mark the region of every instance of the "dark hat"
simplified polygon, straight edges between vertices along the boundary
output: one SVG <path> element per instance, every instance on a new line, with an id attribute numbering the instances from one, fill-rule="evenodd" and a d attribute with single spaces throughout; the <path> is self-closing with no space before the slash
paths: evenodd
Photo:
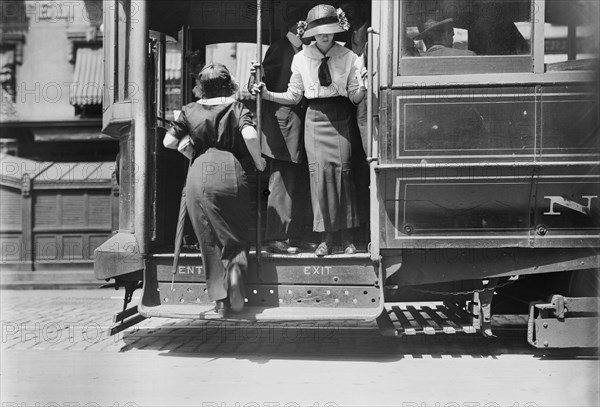
<path id="1" fill-rule="evenodd" d="M 203 81 L 207 81 L 216 79 L 220 79 L 230 81 L 231 79 L 231 75 L 227 67 L 219 63 L 212 63 L 203 67 L 203 69 L 199 72 L 198 76 L 198 80 Z"/>
<path id="2" fill-rule="evenodd" d="M 206 98 L 210 98 L 222 96 L 227 97 L 236 93 L 238 89 L 238 85 L 232 77 L 228 69 L 223 65 L 219 63 L 212 63 L 205 66 L 199 73 L 197 77 L 197 85 L 194 89 L 195 96 Z"/>
<path id="3" fill-rule="evenodd" d="M 341 9 L 336 10 L 333 6 L 326 4 L 321 4 L 312 8 L 308 13 L 306 22 L 307 24 L 306 28 L 303 34 L 303 38 L 312 37 L 319 34 L 333 34 L 346 31 L 350 28 L 345 17 Z"/>
<path id="4" fill-rule="evenodd" d="M 286 9 L 284 16 L 284 21 L 287 26 L 293 25 L 294 24 L 301 20 L 304 20 L 306 17 L 306 7 L 297 5 L 289 4 Z"/>
<path id="5" fill-rule="evenodd" d="M 426 37 L 430 34 L 435 30 L 441 27 L 445 26 L 454 22 L 454 18 L 448 18 L 438 22 L 434 18 L 428 17 L 425 21 L 418 24 L 419 34 L 412 38 L 415 40 L 420 40 Z"/>

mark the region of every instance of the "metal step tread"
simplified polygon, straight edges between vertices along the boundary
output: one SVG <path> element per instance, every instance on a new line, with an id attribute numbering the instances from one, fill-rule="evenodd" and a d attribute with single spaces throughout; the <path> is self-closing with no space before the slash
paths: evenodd
<path id="1" fill-rule="evenodd" d="M 477 331 L 478 322 L 477 318 L 473 318 L 465 311 L 457 313 L 457 307 L 440 302 L 427 302 L 417 303 L 414 302 L 410 303 L 386 303 L 384 311 L 377 321 L 381 331 L 385 336 L 418 335 L 453 334 L 459 333 L 472 334 Z"/>
<path id="2" fill-rule="evenodd" d="M 264 248 L 261 252 L 261 259 L 269 260 L 270 259 L 346 259 L 370 259 L 370 254 L 365 251 L 350 255 L 342 252 L 335 252 L 330 255 L 321 257 L 314 254 L 314 252 L 303 252 L 296 254 L 279 254 L 269 253 Z M 153 253 L 148 255 L 149 258 L 162 259 L 173 259 L 174 255 L 173 253 Z M 186 252 L 184 253 L 180 253 L 180 258 L 201 258 L 200 252 Z M 256 257 L 256 251 L 251 249 L 248 253 L 251 259 Z"/>
<path id="3" fill-rule="evenodd" d="M 381 307 L 362 308 L 328 307 L 270 307 L 246 306 L 240 313 L 230 313 L 224 318 L 220 318 L 214 310 L 214 304 L 165 305 L 167 304 L 150 307 L 141 304 L 137 306 L 141 315 L 148 317 L 200 319 L 247 321 L 303 321 L 350 320 L 373 321 L 381 314 Z"/>

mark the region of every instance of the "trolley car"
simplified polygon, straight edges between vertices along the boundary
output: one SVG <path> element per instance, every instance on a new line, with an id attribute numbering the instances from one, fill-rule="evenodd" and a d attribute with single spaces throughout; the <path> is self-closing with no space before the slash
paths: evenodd
<path id="1" fill-rule="evenodd" d="M 367 159 L 370 171 L 369 230 L 362 253 L 317 257 L 310 253 L 283 255 L 266 253 L 261 243 L 264 180 L 252 172 L 250 181 L 255 185 L 256 240 L 250 250 L 251 262 L 245 278 L 247 302 L 243 312 L 230 317 L 260 321 L 340 320 L 376 320 L 385 335 L 476 330 L 479 316 L 477 294 L 485 290 L 512 290 L 509 296 L 529 305 L 529 342 L 538 347 L 598 346 L 598 280 L 600 237 L 600 159 L 598 70 L 599 10 L 595 0 L 372 0 L 370 4 L 368 123 Z M 249 59 L 261 60 L 266 47 L 286 33 L 281 17 L 288 7 L 302 3 L 310 7 L 315 1 L 166 1 L 104 0 L 104 37 L 105 67 L 103 133 L 119 140 L 119 230 L 95 252 L 95 276 L 125 287 L 125 306 L 136 288 L 143 289 L 139 304 L 118 314 L 114 333 L 147 317 L 212 318 L 200 254 L 189 241 L 178 257 L 174 245 L 180 200 L 187 165 L 185 157 L 161 147 L 165 124 L 181 106 L 192 101 L 194 64 L 209 63 L 211 59 L 227 64 L 234 53 L 238 79 L 243 82 Z M 418 37 L 420 20 L 431 14 L 454 22 L 453 48 L 470 49 L 470 55 L 429 56 Z M 394 302 L 441 301 L 438 309 L 390 306 Z M 260 101 L 239 93 L 253 109 L 260 110 Z M 516 283 L 501 288 L 509 278 Z"/>

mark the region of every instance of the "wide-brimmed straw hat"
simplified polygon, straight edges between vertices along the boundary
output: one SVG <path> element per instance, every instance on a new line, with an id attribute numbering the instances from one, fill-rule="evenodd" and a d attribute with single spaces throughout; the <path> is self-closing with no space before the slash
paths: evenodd
<path id="1" fill-rule="evenodd" d="M 343 32 L 349 30 L 349 25 L 345 16 L 341 9 L 336 10 L 333 6 L 325 4 L 321 4 L 312 8 L 307 14 L 306 27 L 302 36 L 304 38 L 313 37 L 319 34 L 333 34 Z"/>
<path id="2" fill-rule="evenodd" d="M 419 34 L 412 38 L 415 40 L 420 40 L 426 37 L 434 31 L 442 27 L 454 23 L 454 18 L 448 18 L 441 21 L 437 21 L 432 18 L 428 18 L 423 22 L 418 24 Z"/>

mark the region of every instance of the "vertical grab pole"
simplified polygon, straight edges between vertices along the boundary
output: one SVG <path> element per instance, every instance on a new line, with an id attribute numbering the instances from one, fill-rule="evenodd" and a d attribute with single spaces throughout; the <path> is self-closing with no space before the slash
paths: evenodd
<path id="1" fill-rule="evenodd" d="M 367 101 L 367 135 L 368 139 L 367 154 L 367 159 L 369 162 L 373 161 L 373 96 L 374 92 L 373 85 L 374 87 L 373 74 L 373 64 L 374 50 L 373 35 L 376 34 L 375 30 L 370 26 L 367 31 L 368 32 L 367 67 L 367 78 L 368 82 Z"/>
<path id="2" fill-rule="evenodd" d="M 261 213 L 261 197 L 262 193 L 261 188 L 261 172 L 255 169 L 256 177 L 256 205 L 257 209 L 256 216 L 256 260 L 260 265 L 261 257 L 262 240 L 261 231 L 262 220 Z M 257 51 L 256 60 L 258 63 L 262 63 L 262 0 L 257 0 L 257 11 L 256 30 L 257 42 L 256 53 Z M 259 140 L 259 144 L 262 148 L 262 93 L 258 91 L 256 101 L 256 128 Z M 256 83 L 260 83 L 262 80 L 262 66 L 259 66 L 256 70 Z"/>
<path id="3" fill-rule="evenodd" d="M 380 248 L 379 231 L 379 206 L 377 196 L 377 177 L 375 173 L 374 168 L 378 159 L 377 154 L 373 157 L 374 131 L 373 130 L 373 98 L 376 91 L 379 92 L 379 85 L 376 90 L 373 76 L 374 58 L 374 51 L 375 45 L 373 40 L 374 36 L 377 32 L 370 26 L 367 31 L 368 32 L 367 67 L 368 88 L 367 95 L 367 135 L 368 139 L 367 152 L 367 160 L 369 164 L 370 180 L 370 229 L 371 241 L 369 249 L 371 260 L 375 262 L 379 262 L 379 252 Z"/>

